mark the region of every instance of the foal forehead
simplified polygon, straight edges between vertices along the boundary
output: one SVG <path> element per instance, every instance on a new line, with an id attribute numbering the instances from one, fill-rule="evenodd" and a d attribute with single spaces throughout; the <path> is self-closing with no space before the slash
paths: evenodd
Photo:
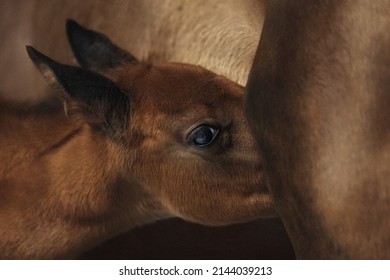
<path id="1" fill-rule="evenodd" d="M 207 85 L 217 85 L 220 87 L 226 87 L 231 89 L 239 95 L 243 92 L 243 87 L 231 81 L 224 77 L 210 71 L 200 66 L 181 63 L 169 63 L 158 65 L 152 65 L 141 63 L 135 65 L 130 63 L 128 63 L 113 69 L 106 73 L 106 76 L 124 89 L 138 89 L 150 85 L 159 88 L 166 88 L 166 87 L 174 89 L 183 86 L 189 87 L 194 86 L 201 86 L 207 88 Z"/>
<path id="2" fill-rule="evenodd" d="M 184 64 L 175 63 L 171 63 L 153 66 L 142 64 L 135 65 L 125 65 L 110 73 L 111 78 L 123 89 L 129 93 L 133 107 L 139 110 L 151 112 L 161 111 L 169 114 L 196 111 L 196 112 L 220 110 L 228 111 L 230 107 L 243 102 L 244 89 L 237 84 L 202 67 Z"/>
<path id="3" fill-rule="evenodd" d="M 151 67 L 146 73 L 134 81 L 133 89 L 138 98 L 144 99 L 145 98 L 161 106 L 175 104 L 176 109 L 180 105 L 185 107 L 189 105 L 204 104 L 211 104 L 220 103 L 227 98 L 241 95 L 239 94 L 240 89 L 231 86 L 229 81 L 199 66 L 195 66 L 182 64 L 166 64 L 164 65 Z"/>
<path id="4" fill-rule="evenodd" d="M 144 78 L 140 84 L 141 88 L 145 87 L 149 90 L 150 94 L 157 91 L 161 93 L 165 93 L 169 92 L 171 95 L 192 96 L 195 92 L 199 94 L 207 94 L 208 91 L 216 91 L 216 86 L 215 79 L 217 75 L 199 66 L 195 66 L 182 64 L 164 64 L 166 65 L 155 66 L 151 67 L 149 72 L 142 78 Z"/>

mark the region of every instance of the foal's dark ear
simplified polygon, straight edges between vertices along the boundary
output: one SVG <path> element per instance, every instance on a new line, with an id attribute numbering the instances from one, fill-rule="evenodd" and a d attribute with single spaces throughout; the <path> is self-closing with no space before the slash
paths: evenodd
<path id="1" fill-rule="evenodd" d="M 70 45 L 79 65 L 92 71 L 103 74 L 108 70 L 117 66 L 123 63 L 127 63 L 129 62 L 135 64 L 140 62 L 133 56 L 112 43 L 110 39 L 103 34 L 83 27 L 73 20 L 68 20 L 66 26 L 68 38 Z"/>
<path id="2" fill-rule="evenodd" d="M 27 52 L 34 63 L 41 72 L 45 78 L 50 84 L 58 87 L 62 90 L 59 96 L 64 103 L 66 111 L 76 111 L 80 114 L 91 124 L 99 126 L 109 134 L 113 136 L 117 135 L 121 135 L 123 131 L 127 129 L 130 116 L 130 104 L 129 97 L 118 88 L 112 81 L 97 73 L 78 67 L 61 64 L 51 59 L 37 51 L 31 47 L 27 47 Z"/>

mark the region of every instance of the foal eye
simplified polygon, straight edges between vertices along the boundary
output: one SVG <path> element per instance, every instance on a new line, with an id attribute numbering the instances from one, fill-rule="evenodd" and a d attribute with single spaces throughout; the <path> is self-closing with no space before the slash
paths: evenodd
<path id="1" fill-rule="evenodd" d="M 220 130 L 219 128 L 214 127 L 206 125 L 201 125 L 193 130 L 189 135 L 189 140 L 191 144 L 200 147 L 205 147 L 210 145 L 214 143 L 218 138 Z"/>

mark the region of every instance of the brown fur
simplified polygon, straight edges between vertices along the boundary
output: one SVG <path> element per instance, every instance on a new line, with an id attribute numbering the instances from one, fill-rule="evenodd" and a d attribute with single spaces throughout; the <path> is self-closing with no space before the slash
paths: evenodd
<path id="1" fill-rule="evenodd" d="M 1 258 L 61 258 L 74 256 L 106 239 L 136 226 L 160 219 L 175 216 L 203 224 L 220 225 L 247 221 L 260 217 L 273 215 L 272 202 L 263 183 L 262 168 L 243 114 L 243 88 L 236 84 L 201 67 L 172 63 L 153 66 L 141 63 L 125 63 L 104 73 L 129 101 L 131 108 L 129 119 L 120 119 L 113 105 L 122 108 L 122 100 L 98 99 L 92 103 L 92 98 L 79 97 L 92 87 L 91 81 L 107 81 L 104 77 L 88 71 L 61 65 L 30 49 L 30 56 L 48 81 L 58 86 L 57 94 L 67 107 L 68 117 L 64 114 L 62 104 L 52 98 L 34 106 L 28 106 L 18 103 L 2 102 L 0 116 L 1 141 L 0 190 L 1 209 L 0 216 L 0 236 Z M 192 130 L 203 123 L 222 127 L 220 138 L 211 147 L 201 148 L 189 145 L 187 137 Z M 72 86 L 68 73 L 76 72 L 77 83 Z M 111 118 L 127 125 L 109 124 Z M 78 73 L 89 75 L 84 84 Z M 102 120 L 101 110 L 111 113 Z M 106 124 L 116 131 L 115 135 L 106 129 Z"/>
<path id="2" fill-rule="evenodd" d="M 286 227 L 298 257 L 303 258 L 343 258 L 366 259 L 390 258 L 390 109 L 390 67 L 390 1 L 304 1 L 270 1 L 262 35 L 248 84 L 248 95 L 246 104 L 249 119 L 264 159 L 265 168 L 270 191 L 275 201 L 275 206 Z"/>

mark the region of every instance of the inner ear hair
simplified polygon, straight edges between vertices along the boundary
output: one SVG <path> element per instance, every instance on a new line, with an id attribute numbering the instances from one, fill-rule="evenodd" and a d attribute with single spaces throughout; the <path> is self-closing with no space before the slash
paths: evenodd
<path id="1" fill-rule="evenodd" d="M 68 114 L 75 112 L 83 116 L 86 121 L 92 125 L 98 125 L 111 135 L 115 135 L 127 128 L 130 116 L 130 103 L 129 96 L 125 93 L 110 80 L 100 74 L 78 67 L 66 65 L 57 62 L 44 55 L 31 47 L 27 47 L 27 52 L 34 63 L 41 72 L 50 85 L 54 86 L 62 89 L 61 94 L 58 95 L 64 103 L 65 112 Z"/>

